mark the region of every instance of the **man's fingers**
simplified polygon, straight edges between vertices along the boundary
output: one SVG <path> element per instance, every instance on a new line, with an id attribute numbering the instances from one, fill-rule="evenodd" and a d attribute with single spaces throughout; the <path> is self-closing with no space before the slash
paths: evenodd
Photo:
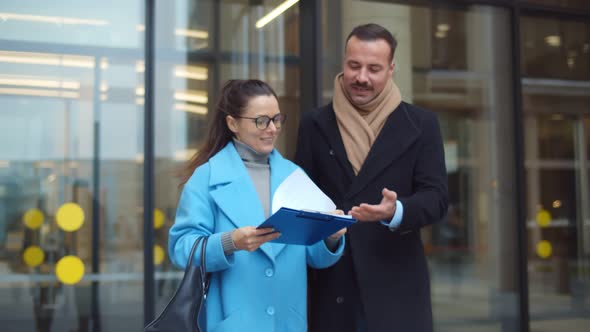
<path id="1" fill-rule="evenodd" d="M 383 197 L 389 200 L 395 200 L 397 199 L 397 195 L 395 191 L 387 190 L 389 189 L 385 188 L 382 191 L 382 193 Z"/>
<path id="2" fill-rule="evenodd" d="M 373 217 L 373 213 L 365 207 L 366 208 L 357 207 L 353 207 L 349 214 L 353 216 L 356 219 L 360 221 L 366 221 L 371 220 L 375 217 Z"/>
<path id="3" fill-rule="evenodd" d="M 391 213 L 387 210 L 387 206 L 382 204 L 376 205 L 372 205 L 364 203 L 359 206 L 353 207 L 349 213 L 351 215 L 356 219 L 360 221 L 378 221 L 389 218 Z"/>
<path id="4" fill-rule="evenodd" d="M 383 209 L 382 208 L 380 205 L 372 205 L 364 203 L 363 203 L 358 207 L 356 207 L 356 212 L 366 214 L 371 214 L 380 213 L 378 212 Z M 353 210 L 355 209 L 354 207 Z"/>

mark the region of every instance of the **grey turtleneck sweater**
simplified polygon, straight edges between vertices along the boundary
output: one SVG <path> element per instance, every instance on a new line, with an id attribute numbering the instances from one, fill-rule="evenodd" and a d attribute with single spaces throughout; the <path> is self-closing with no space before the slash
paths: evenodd
<path id="1" fill-rule="evenodd" d="M 269 154 L 263 154 L 256 151 L 244 143 L 234 138 L 233 141 L 235 147 L 247 170 L 254 185 L 263 209 L 265 218 L 269 218 L 270 204 L 270 177 Z M 221 235 L 223 250 L 226 255 L 230 255 L 237 250 L 231 238 L 231 232 L 227 232 Z"/>
<path id="2" fill-rule="evenodd" d="M 256 151 L 246 144 L 234 138 L 233 143 L 239 155 L 244 163 L 254 185 L 263 209 L 265 218 L 268 218 L 270 214 L 270 175 L 269 154 L 263 154 Z M 229 255 L 238 250 L 233 243 L 231 235 L 233 231 L 222 233 L 221 240 L 225 255 Z M 330 250 L 335 250 L 340 240 L 334 240 L 328 237 L 325 241 Z"/>

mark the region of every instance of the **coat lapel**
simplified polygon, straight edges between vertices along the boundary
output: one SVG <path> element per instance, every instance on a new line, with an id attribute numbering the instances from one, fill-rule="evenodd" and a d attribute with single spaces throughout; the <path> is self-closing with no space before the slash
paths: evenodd
<path id="1" fill-rule="evenodd" d="M 421 131 L 410 115 L 406 104 L 402 102 L 394 112 L 388 118 L 376 140 L 371 148 L 367 157 L 346 195 L 349 198 L 358 193 L 376 177 L 380 174 L 383 169 L 389 166 L 392 162 L 398 158 L 417 140 L 421 133 Z"/>
<path id="2" fill-rule="evenodd" d="M 256 226 L 265 220 L 264 213 L 255 188 L 243 162 L 239 156 L 233 144 L 230 143 L 210 160 L 211 168 L 211 175 L 209 184 L 211 188 L 211 196 L 220 209 L 237 228 L 248 226 Z M 269 259 L 274 262 L 273 246 L 269 243 L 265 243 L 260 248 Z"/>
<path id="3" fill-rule="evenodd" d="M 333 108 L 334 107 L 330 104 L 327 111 L 320 111 L 315 119 L 316 123 L 320 127 L 320 131 L 328 142 L 330 149 L 330 156 L 325 156 L 328 158 L 334 157 L 343 168 L 350 181 L 354 179 L 355 175 L 352 166 L 349 161 L 346 152 L 338 126 Z"/>

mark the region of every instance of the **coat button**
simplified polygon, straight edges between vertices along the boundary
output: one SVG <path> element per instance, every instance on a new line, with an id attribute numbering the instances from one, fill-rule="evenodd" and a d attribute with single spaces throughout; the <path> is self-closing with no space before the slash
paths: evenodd
<path id="1" fill-rule="evenodd" d="M 335 153 L 334 152 L 331 148 L 329 151 L 329 155 L 332 156 L 334 156 Z"/>
<path id="2" fill-rule="evenodd" d="M 269 268 L 268 267 L 265 271 L 265 275 L 268 277 L 272 277 L 274 274 L 274 273 L 273 269 Z"/>
<path id="3" fill-rule="evenodd" d="M 339 295 L 336 299 L 336 303 L 341 304 L 344 302 L 344 297 L 340 296 Z"/>
<path id="4" fill-rule="evenodd" d="M 273 314 L 274 316 L 275 310 L 273 306 L 269 306 L 266 310 L 266 312 L 267 314 L 272 316 Z"/>

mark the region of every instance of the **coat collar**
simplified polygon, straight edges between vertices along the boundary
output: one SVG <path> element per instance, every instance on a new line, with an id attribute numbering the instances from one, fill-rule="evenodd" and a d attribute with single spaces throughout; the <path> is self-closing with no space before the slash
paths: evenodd
<path id="1" fill-rule="evenodd" d="M 250 176 L 234 145 L 230 142 L 221 150 L 209 160 L 211 170 L 209 182 L 211 197 L 236 228 L 247 226 L 256 226 L 265 220 L 262 205 Z M 269 156 L 270 171 L 271 201 L 278 186 L 296 167 L 283 158 L 275 148 Z M 261 245 L 261 250 L 273 261 L 283 248 L 285 244 L 271 243 Z"/>
<path id="2" fill-rule="evenodd" d="M 344 146 L 337 124 L 333 108 L 330 104 L 327 110 L 320 111 L 315 118 L 316 122 L 321 129 L 338 161 L 345 169 L 347 174 L 352 182 L 346 194 L 347 199 L 352 197 L 363 189 L 388 166 L 395 160 L 401 156 L 418 138 L 421 134 L 421 130 L 407 103 L 402 102 L 397 108 L 388 118 L 370 150 L 359 172 L 355 178 L 353 169 L 348 160 Z"/>

